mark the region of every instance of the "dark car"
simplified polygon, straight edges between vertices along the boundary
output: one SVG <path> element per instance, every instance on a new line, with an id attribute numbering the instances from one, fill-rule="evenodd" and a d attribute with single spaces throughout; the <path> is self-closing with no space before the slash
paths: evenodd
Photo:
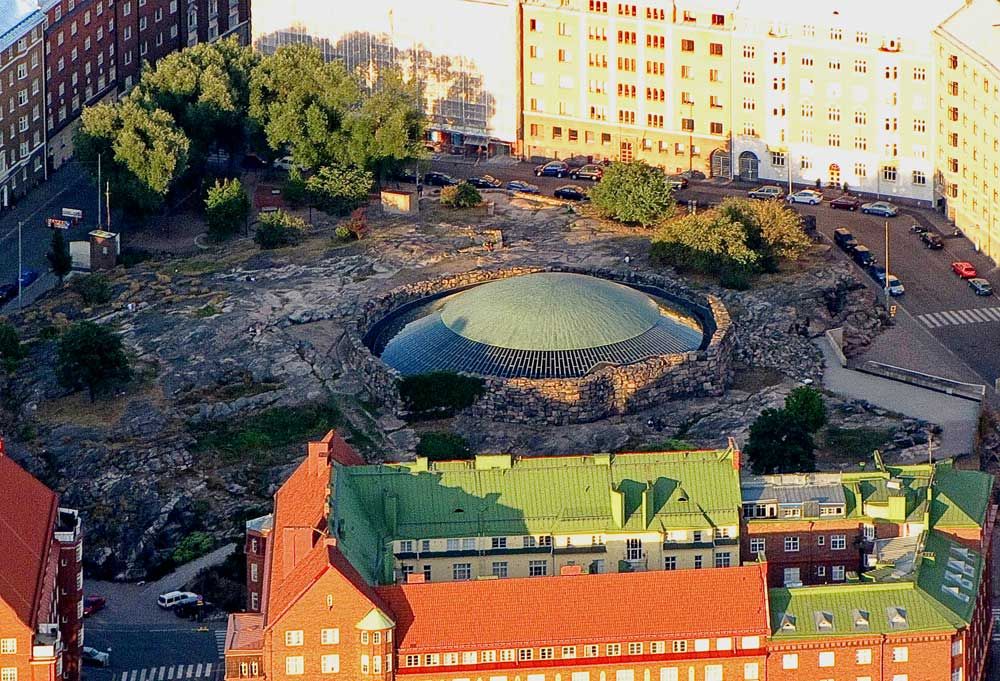
<path id="1" fill-rule="evenodd" d="M 977 296 L 989 296 L 993 294 L 991 283 L 985 279 L 976 277 L 968 280 L 971 288 Z"/>
<path id="2" fill-rule="evenodd" d="M 91 595 L 86 597 L 85 596 L 83 614 L 85 618 L 102 610 L 106 607 L 107 601 L 105 597 Z"/>
<path id="3" fill-rule="evenodd" d="M 857 245 L 857 241 L 851 232 L 845 228 L 838 228 L 834 230 L 834 241 L 837 246 L 846 251 L 850 251 Z"/>
<path id="4" fill-rule="evenodd" d="M 270 167 L 270 163 L 254 153 L 248 153 L 242 159 L 241 164 L 244 169 L 251 170 L 261 170 Z"/>
<path id="5" fill-rule="evenodd" d="M 540 190 L 538 186 L 521 180 L 511 180 L 506 185 L 506 189 L 510 191 L 534 194 L 538 194 Z"/>
<path id="6" fill-rule="evenodd" d="M 587 164 L 570 172 L 570 177 L 573 179 L 587 179 L 595 182 L 600 181 L 603 176 L 603 169 L 599 165 L 591 164 Z"/>
<path id="7" fill-rule="evenodd" d="M 583 201 L 588 199 L 586 191 L 581 187 L 574 185 L 564 185 L 554 190 L 554 197 L 575 201 Z"/>
<path id="8" fill-rule="evenodd" d="M 562 178 L 569 174 L 569 165 L 562 161 L 552 161 L 538 166 L 534 170 L 536 176 L 554 176 L 560 178 Z"/>
<path id="9" fill-rule="evenodd" d="M 441 187 L 458 185 L 460 181 L 453 177 L 445 173 L 432 171 L 425 174 L 424 179 L 424 184 L 431 186 L 437 186 Z"/>
<path id="10" fill-rule="evenodd" d="M 679 190 L 687 188 L 689 184 L 688 178 L 682 175 L 671 175 L 667 177 L 668 185 L 675 190 Z"/>
<path id="11" fill-rule="evenodd" d="M 0 305 L 2 305 L 17 297 L 18 292 L 18 288 L 16 284 L 8 284 L 0 285 Z"/>
<path id="12" fill-rule="evenodd" d="M 493 189 L 500 188 L 504 185 L 500 180 L 490 175 L 471 176 L 467 181 L 468 183 L 477 188 L 482 189 Z"/>
<path id="13" fill-rule="evenodd" d="M 26 269 L 21 272 L 20 281 L 21 287 L 22 289 L 26 288 L 36 281 L 39 278 L 40 274 L 37 270 Z"/>
<path id="14" fill-rule="evenodd" d="M 920 236 L 924 244 L 925 248 L 932 250 L 939 250 L 943 248 L 943 240 L 938 234 L 928 231 L 923 231 Z"/>
<path id="15" fill-rule="evenodd" d="M 707 179 L 705 173 L 694 169 L 680 173 L 680 176 L 689 180 L 693 180 L 698 181 Z"/>
<path id="16" fill-rule="evenodd" d="M 417 184 L 419 179 L 418 173 L 414 170 L 410 169 L 400 170 L 395 176 L 395 179 L 399 182 L 414 184 Z"/>
<path id="17" fill-rule="evenodd" d="M 853 250 L 852 256 L 856 263 L 865 268 L 869 267 L 875 263 L 875 258 L 867 247 L 863 245 L 856 245 Z"/>
<path id="18" fill-rule="evenodd" d="M 869 275 L 878 283 L 880 287 L 885 288 L 886 280 L 886 269 L 882 266 L 873 264 L 867 268 Z"/>
<path id="19" fill-rule="evenodd" d="M 832 209 L 840 209 L 852 211 L 856 211 L 860 208 L 861 204 L 860 200 L 852 196 L 845 195 L 832 200 L 831 200 L 829 204 Z"/>

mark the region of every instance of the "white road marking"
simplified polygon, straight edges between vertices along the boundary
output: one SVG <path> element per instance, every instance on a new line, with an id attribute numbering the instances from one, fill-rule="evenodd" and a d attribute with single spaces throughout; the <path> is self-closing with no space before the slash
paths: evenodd
<path id="1" fill-rule="evenodd" d="M 146 676 L 148 669 L 142 669 L 140 674 L 139 681 L 146 681 Z"/>
<path id="2" fill-rule="evenodd" d="M 199 678 L 202 674 L 202 670 L 203 664 L 199 663 L 196 668 L 196 670 L 194 676 Z"/>
<path id="3" fill-rule="evenodd" d="M 167 677 L 168 681 L 173 679 L 174 677 L 175 668 L 176 667 L 172 666 L 168 668 L 168 673 Z"/>

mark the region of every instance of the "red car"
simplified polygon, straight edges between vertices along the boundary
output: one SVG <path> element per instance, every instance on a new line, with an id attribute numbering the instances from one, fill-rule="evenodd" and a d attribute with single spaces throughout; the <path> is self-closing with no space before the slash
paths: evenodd
<path id="1" fill-rule="evenodd" d="M 951 267 L 955 274 L 964 279 L 968 279 L 977 277 L 977 271 L 971 263 L 964 261 L 959 261 L 951 263 Z"/>
<path id="2" fill-rule="evenodd" d="M 860 200 L 852 196 L 844 195 L 832 200 L 829 205 L 833 209 L 842 209 L 851 211 L 855 211 L 859 209 L 861 205 Z"/>
<path id="3" fill-rule="evenodd" d="M 83 613 L 85 617 L 89 616 L 98 612 L 106 607 L 107 600 L 104 597 L 91 595 L 86 597 L 85 596 Z"/>

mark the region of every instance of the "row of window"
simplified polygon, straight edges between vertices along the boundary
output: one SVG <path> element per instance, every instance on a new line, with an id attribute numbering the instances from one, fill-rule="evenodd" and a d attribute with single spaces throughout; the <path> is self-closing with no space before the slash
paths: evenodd
<path id="1" fill-rule="evenodd" d="M 689 652 L 726 651 L 733 650 L 734 642 L 733 638 L 716 638 L 712 646 L 712 639 L 697 639 L 692 642 L 686 640 L 620 643 L 576 645 L 570 646 L 473 651 L 406 655 L 403 659 L 404 667 L 424 667 L 467 665 L 501 662 L 585 658 L 628 656 L 667 654 L 668 645 L 670 652 L 676 654 Z M 739 642 L 742 650 L 755 650 L 760 648 L 760 637 L 742 637 Z"/>
<path id="2" fill-rule="evenodd" d="M 783 540 L 783 547 L 785 552 L 799 552 L 801 543 L 800 537 L 796 536 L 786 536 Z M 766 550 L 766 539 L 762 537 L 752 537 L 749 541 L 749 549 L 752 554 L 764 553 Z M 829 545 L 831 550 L 842 550 L 846 549 L 846 535 L 839 534 L 837 535 L 830 535 L 830 544 Z M 826 535 L 815 535 L 816 542 L 816 546 L 821 547 L 826 547 Z M 784 155 L 782 155 L 779 164 L 784 165 Z"/>
<path id="3" fill-rule="evenodd" d="M 832 651 L 825 651 L 818 654 L 818 666 L 822 668 L 831 668 L 836 666 L 836 653 Z M 856 665 L 872 665 L 873 655 L 873 649 L 857 649 L 854 656 Z M 909 654 L 908 647 L 902 646 L 892 647 L 891 661 L 895 663 L 904 663 L 909 661 Z M 798 669 L 800 662 L 800 653 L 789 653 L 782 656 L 782 668 L 786 670 Z"/>

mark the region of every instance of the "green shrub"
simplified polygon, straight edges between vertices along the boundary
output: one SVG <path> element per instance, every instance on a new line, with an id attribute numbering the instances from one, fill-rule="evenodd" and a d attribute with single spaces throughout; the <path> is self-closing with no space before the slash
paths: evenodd
<path id="1" fill-rule="evenodd" d="M 213 549 L 214 545 L 214 541 L 211 536 L 204 532 L 192 532 L 183 538 L 176 547 L 171 556 L 174 563 L 180 565 L 191 561 L 204 555 Z"/>
<path id="2" fill-rule="evenodd" d="M 108 303 L 111 299 L 112 295 L 112 291 L 110 283 L 104 275 L 98 274 L 91 274 L 80 277 L 73 278 L 71 284 L 71 289 L 80 295 L 85 305 L 89 307 Z"/>
<path id="3" fill-rule="evenodd" d="M 293 245 L 300 243 L 306 227 L 305 222 L 299 218 L 279 210 L 274 212 L 261 214 L 254 239 L 261 249 L 275 249 Z"/>
<path id="4" fill-rule="evenodd" d="M 125 247 L 122 251 L 119 257 L 119 263 L 128 268 L 153 259 L 153 254 L 149 251 L 145 249 L 134 247 Z"/>
<path id="5" fill-rule="evenodd" d="M 445 187 L 441 190 L 440 201 L 442 205 L 457 208 L 470 208 L 480 205 L 483 201 L 482 196 L 476 187 L 467 182 L 462 182 L 457 185 Z"/>
<path id="6" fill-rule="evenodd" d="M 13 370 L 24 356 L 24 352 L 17 332 L 14 326 L 8 322 L 0 320 L 0 366 L 8 370 Z"/>
<path id="7" fill-rule="evenodd" d="M 405 407 L 411 412 L 418 414 L 438 413 L 451 414 L 472 405 L 484 393 L 485 385 L 482 378 L 461 375 L 451 372 L 431 372 L 431 373 L 407 376 L 401 380 L 399 388 Z"/>
<path id="8" fill-rule="evenodd" d="M 473 454 L 464 438 L 457 434 L 445 431 L 428 431 L 420 434 L 420 438 L 416 450 L 417 456 L 423 456 L 432 461 L 467 460 L 472 458 Z"/>
<path id="9" fill-rule="evenodd" d="M 308 193 L 305 179 L 302 176 L 301 172 L 297 167 L 293 167 L 289 172 L 288 176 L 284 183 L 281 191 L 284 199 L 288 204 L 295 207 L 300 206 L 305 203 L 308 197 Z"/>
<path id="10" fill-rule="evenodd" d="M 626 163 L 614 162 L 605 171 L 600 182 L 589 191 L 592 205 L 605 217 L 629 224 L 636 224 L 648 227 L 655 225 L 673 213 L 675 206 L 672 190 L 664 171 L 640 161 Z"/>
<path id="11" fill-rule="evenodd" d="M 87 387 L 92 402 L 98 392 L 104 391 L 119 382 L 127 380 L 131 377 L 131 370 L 120 336 L 109 328 L 89 321 L 82 321 L 74 324 L 60 337 L 57 355 L 56 374 L 59 381 L 63 386 L 74 390 Z"/>
<path id="12" fill-rule="evenodd" d="M 336 165 L 322 167 L 306 181 L 306 187 L 310 198 L 320 209 L 334 215 L 344 215 L 368 203 L 374 180 L 372 173 L 352 166 Z"/>
<path id="13" fill-rule="evenodd" d="M 209 602 L 228 612 L 235 612 L 244 610 L 246 606 L 246 557 L 242 545 L 238 544 L 236 549 L 220 564 L 203 569 L 190 581 L 185 585 L 183 589 L 202 595 Z"/>
<path id="14" fill-rule="evenodd" d="M 247 193 L 238 179 L 220 179 L 208 190 L 205 202 L 206 206 L 206 218 L 210 237 L 217 241 L 221 241 L 231 236 L 246 224 L 250 209 L 250 201 Z"/>
<path id="15" fill-rule="evenodd" d="M 341 224 L 335 229 L 335 233 L 336 237 L 342 240 L 346 240 L 351 239 L 353 235 L 351 231 L 345 224 Z"/>

